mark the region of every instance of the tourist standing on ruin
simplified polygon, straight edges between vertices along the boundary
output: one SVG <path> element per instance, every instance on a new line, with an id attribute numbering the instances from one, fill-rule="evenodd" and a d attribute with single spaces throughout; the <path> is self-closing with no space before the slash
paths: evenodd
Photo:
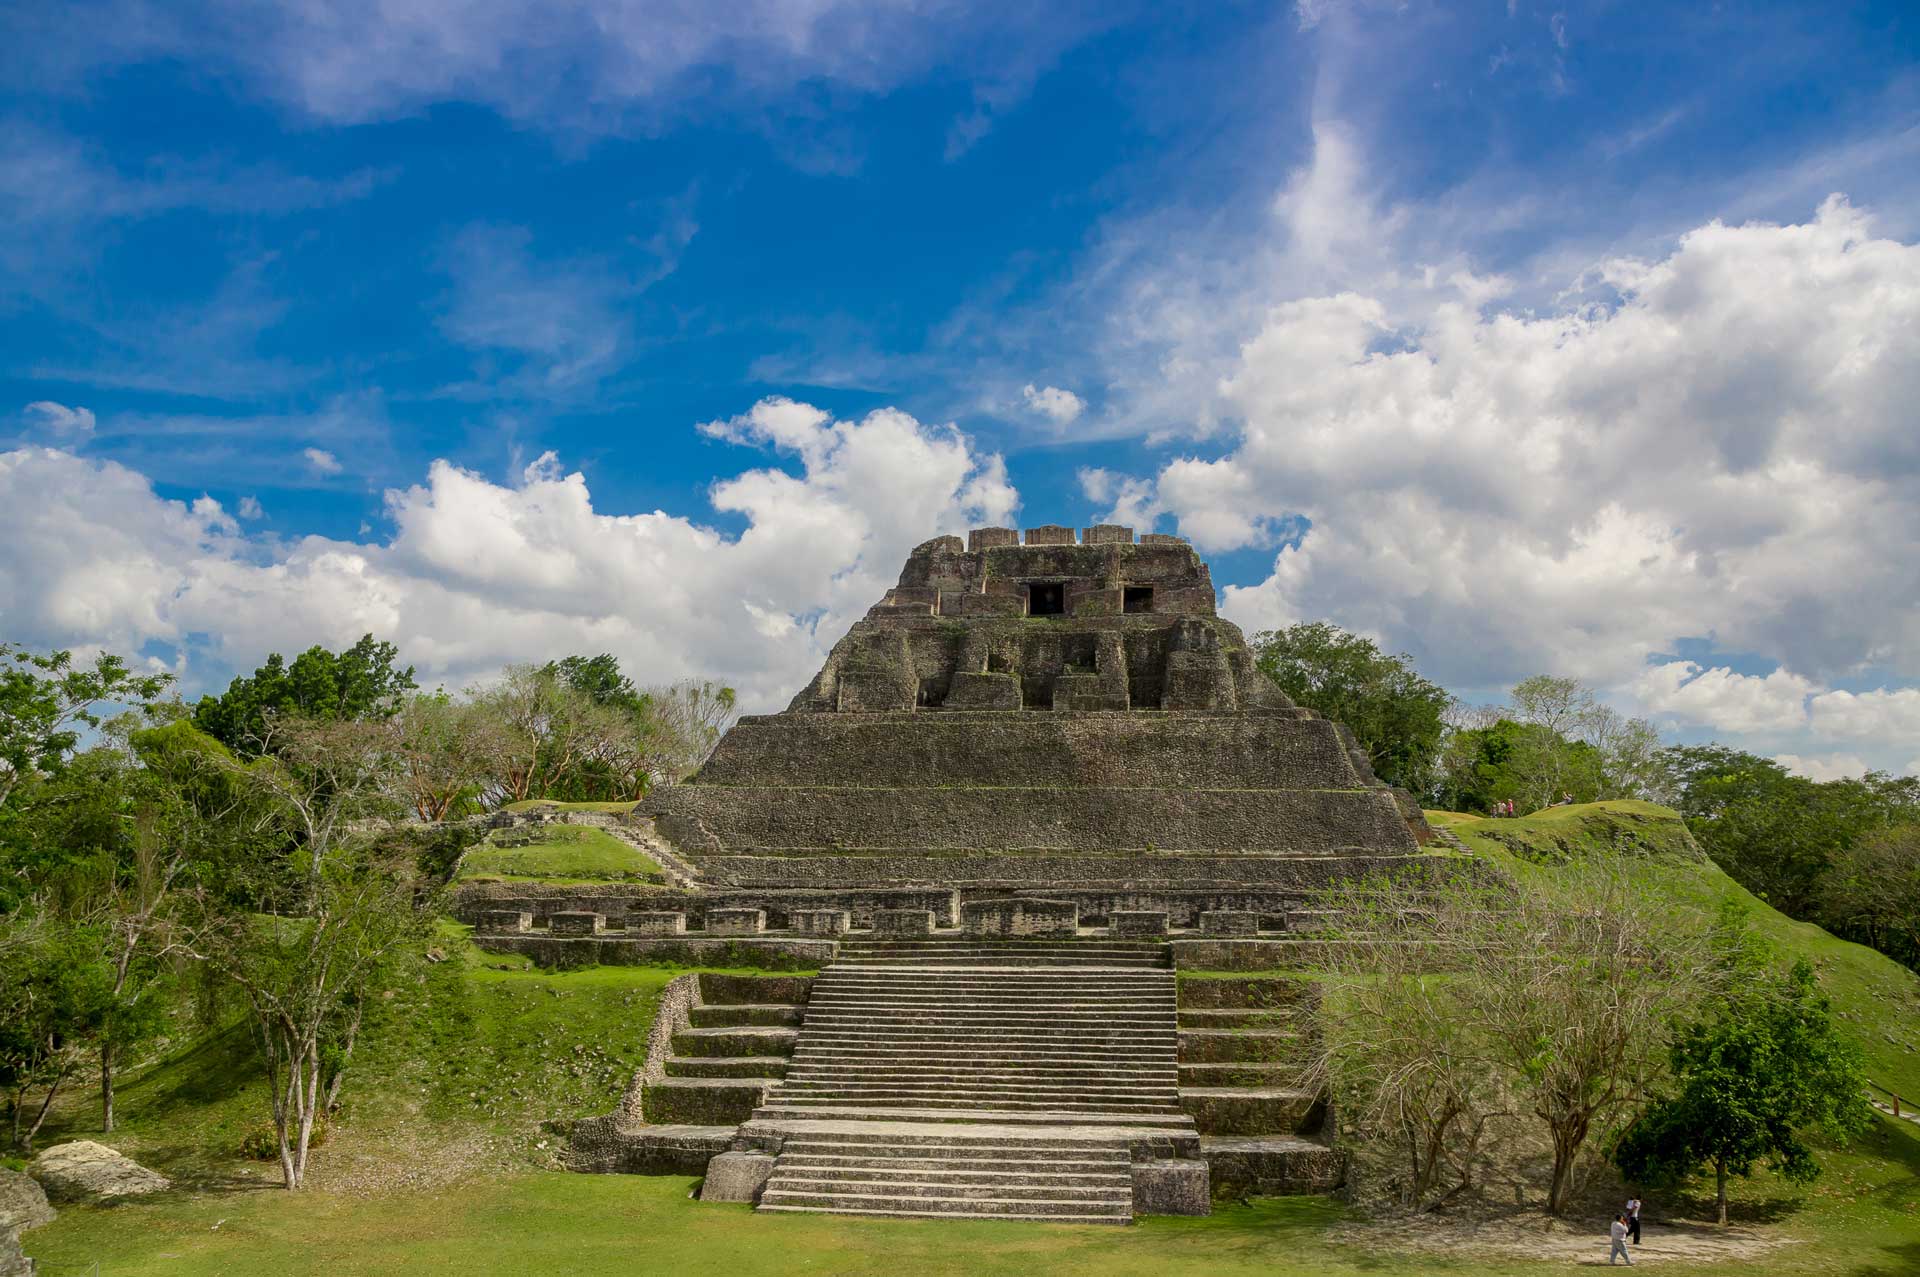
<path id="1" fill-rule="evenodd" d="M 1627 1248 L 1626 1239 L 1629 1233 L 1626 1214 L 1616 1215 L 1610 1227 L 1611 1243 L 1609 1257 L 1609 1266 L 1615 1264 L 1618 1259 L 1624 1258 L 1630 1267 L 1634 1262 Z"/>

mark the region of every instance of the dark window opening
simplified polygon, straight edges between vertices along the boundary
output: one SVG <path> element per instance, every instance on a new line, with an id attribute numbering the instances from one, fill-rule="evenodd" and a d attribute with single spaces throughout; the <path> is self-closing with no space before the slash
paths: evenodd
<path id="1" fill-rule="evenodd" d="M 1151 612 L 1154 592 L 1152 587 L 1125 587 L 1123 593 L 1123 611 L 1128 614 L 1145 613 Z"/>
<path id="2" fill-rule="evenodd" d="M 1064 583 L 1029 583 L 1028 588 L 1029 616 L 1064 615 Z"/>

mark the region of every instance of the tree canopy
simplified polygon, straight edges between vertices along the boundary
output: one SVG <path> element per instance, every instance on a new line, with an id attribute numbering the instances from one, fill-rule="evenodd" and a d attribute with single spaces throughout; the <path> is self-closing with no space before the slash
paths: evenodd
<path id="1" fill-rule="evenodd" d="M 251 675 L 234 679 L 224 694 L 203 696 L 193 712 L 194 725 L 238 754 L 251 757 L 263 751 L 268 717 L 275 713 L 327 721 L 384 718 L 396 711 L 401 694 L 416 688 L 413 667 L 397 668 L 398 650 L 392 642 L 377 642 L 368 633 L 351 647 L 337 654 L 317 645 L 301 653 L 288 665 L 280 653 L 274 653 Z"/>
<path id="2" fill-rule="evenodd" d="M 1366 752 L 1376 774 L 1388 784 L 1424 791 L 1444 730 L 1443 715 L 1453 700 L 1445 690 L 1416 673 L 1407 654 L 1388 655 L 1373 640 L 1322 621 L 1261 633 L 1252 642 L 1257 667 L 1297 703 L 1349 726 Z"/>

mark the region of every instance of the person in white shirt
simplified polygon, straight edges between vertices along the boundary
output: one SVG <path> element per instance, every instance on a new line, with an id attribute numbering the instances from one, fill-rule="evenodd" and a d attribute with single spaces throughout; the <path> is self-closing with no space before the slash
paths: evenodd
<path id="1" fill-rule="evenodd" d="M 1640 1218 L 1642 1203 L 1639 1197 L 1635 1196 L 1628 1199 L 1626 1206 L 1626 1213 L 1631 1243 L 1637 1246 L 1641 1241 Z"/>
<path id="2" fill-rule="evenodd" d="M 1624 1258 L 1630 1267 L 1634 1263 L 1627 1249 L 1626 1240 L 1629 1230 L 1624 1213 L 1615 1217 L 1610 1229 L 1611 1243 L 1609 1258 L 1610 1266 L 1616 1263 L 1618 1259 Z"/>

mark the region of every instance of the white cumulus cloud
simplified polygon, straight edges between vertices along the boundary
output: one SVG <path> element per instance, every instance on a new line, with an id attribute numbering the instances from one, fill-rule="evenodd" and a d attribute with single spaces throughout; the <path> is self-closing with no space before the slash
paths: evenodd
<path id="1" fill-rule="evenodd" d="M 1080 416 L 1086 407 L 1084 401 L 1072 391 L 1052 386 L 1036 388 L 1035 384 L 1029 383 L 1023 387 L 1023 398 L 1028 407 L 1058 425 L 1070 424 Z"/>
<path id="2" fill-rule="evenodd" d="M 159 497 L 145 475 L 48 447 L 0 452 L 0 540 L 19 551 L 0 557 L 0 613 L 10 639 L 42 646 L 88 642 L 131 653 L 153 640 L 188 646 L 188 683 L 199 686 L 257 663 L 269 651 L 346 644 L 368 631 L 393 640 L 428 681 L 456 685 L 514 662 L 607 651 L 644 683 L 695 676 L 725 678 L 756 710 L 777 707 L 806 681 L 832 642 L 892 584 L 908 549 L 930 536 L 1013 520 L 1018 502 L 1002 462 L 951 427 L 927 425 L 892 409 L 844 422 L 802 404 L 769 399 L 709 433 L 798 458 L 800 474 L 772 467 L 742 470 L 713 485 L 711 506 L 744 521 L 740 535 L 725 535 L 684 514 L 596 509 L 586 478 L 543 455 L 507 485 L 438 460 L 419 483 L 386 494 L 393 534 L 382 542 L 311 537 L 285 542 L 252 539 L 209 497 L 189 505 Z"/>
<path id="3" fill-rule="evenodd" d="M 339 474 L 344 468 L 337 457 L 330 451 L 316 447 L 304 448 L 302 455 L 315 473 L 324 476 Z"/>

